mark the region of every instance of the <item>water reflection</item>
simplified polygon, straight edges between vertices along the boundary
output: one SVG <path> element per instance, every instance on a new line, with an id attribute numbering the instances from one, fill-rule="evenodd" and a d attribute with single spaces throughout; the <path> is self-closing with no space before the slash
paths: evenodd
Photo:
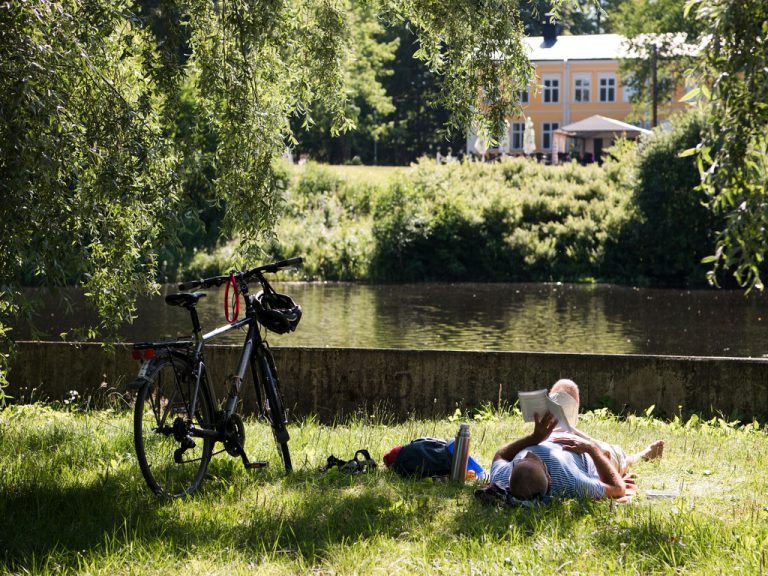
<path id="1" fill-rule="evenodd" d="M 691 291 L 642 289 L 604 285 L 544 284 L 440 284 L 378 285 L 289 283 L 276 285 L 279 290 L 291 294 L 304 308 L 304 316 L 297 332 L 285 336 L 269 335 L 273 346 L 418 348 L 481 350 L 667 354 L 714 356 L 761 356 L 768 353 L 768 330 L 765 317 L 765 296 L 713 290 Z M 139 320 L 123 329 L 120 336 L 128 341 L 171 337 L 190 333 L 188 314 L 182 309 L 165 306 L 162 295 L 139 302 Z M 69 292 L 73 310 L 68 313 L 48 302 L 40 312 L 37 323 L 51 337 L 93 321 L 95 317 L 84 309 L 83 299 L 76 291 Z M 204 330 L 224 324 L 222 290 L 210 290 L 199 306 Z M 220 342 L 241 342 L 243 334 L 237 332 L 224 334 Z M 30 337 L 28 325 L 16 328 L 16 338 Z M 164 293 L 172 292 L 175 287 L 167 286 Z"/>

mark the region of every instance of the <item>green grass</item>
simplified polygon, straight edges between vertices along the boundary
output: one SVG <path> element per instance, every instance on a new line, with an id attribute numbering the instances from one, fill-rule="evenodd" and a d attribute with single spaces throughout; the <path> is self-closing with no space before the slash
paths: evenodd
<path id="1" fill-rule="evenodd" d="M 129 411 L 73 411 L 33 405 L 7 407 L 0 412 L 0 573 L 43 574 L 79 572 L 93 574 L 511 574 L 765 574 L 768 543 L 768 435 L 756 425 L 738 426 L 717 419 L 665 422 L 649 417 L 619 419 L 605 411 L 586 413 L 580 422 L 587 432 L 637 450 L 659 437 L 667 440 L 664 459 L 636 466 L 639 494 L 629 506 L 606 502 L 561 501 L 540 510 L 504 509 L 480 504 L 472 497 L 472 486 L 405 480 L 381 467 L 373 474 L 352 477 L 317 471 L 329 454 L 349 459 L 357 448 L 368 448 L 377 460 L 391 447 L 419 436 L 450 437 L 462 421 L 471 421 L 472 454 L 486 466 L 498 445 L 528 430 L 516 412 L 488 410 L 451 419 L 395 423 L 383 416 L 363 417 L 329 427 L 310 419 L 291 426 L 291 449 L 297 471 L 287 477 L 275 466 L 267 470 L 247 473 L 237 461 L 219 454 L 199 494 L 185 501 L 162 501 L 150 494 L 140 475 L 133 451 Z M 277 459 L 268 427 L 249 420 L 247 448 L 255 458 Z M 642 493 L 650 488 L 682 490 L 680 499 L 650 500 Z"/>
<path id="2" fill-rule="evenodd" d="M 377 186 L 388 186 L 398 174 L 406 174 L 413 169 L 409 167 L 383 166 L 328 165 L 321 165 L 336 177 L 352 185 Z M 288 172 L 294 177 L 300 177 L 304 175 L 307 170 L 307 166 L 312 166 L 313 164 L 306 165 L 287 165 Z"/>

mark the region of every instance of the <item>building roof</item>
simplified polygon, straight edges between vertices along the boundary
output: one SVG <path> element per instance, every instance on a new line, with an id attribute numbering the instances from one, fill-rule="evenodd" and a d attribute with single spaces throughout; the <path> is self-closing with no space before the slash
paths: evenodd
<path id="1" fill-rule="evenodd" d="M 663 56 L 697 55 L 706 39 L 696 44 L 687 44 L 687 36 L 683 33 L 668 33 L 666 34 L 644 34 L 630 39 L 618 34 L 601 34 L 566 36 L 557 35 L 554 39 L 548 39 L 542 36 L 524 38 L 527 54 L 531 61 L 612 60 L 626 58 L 648 58 L 650 54 L 650 45 L 656 45 Z"/>
<path id="2" fill-rule="evenodd" d="M 531 61 L 599 60 L 625 58 L 627 53 L 624 45 L 626 37 L 616 34 L 593 34 L 591 35 L 565 36 L 558 36 L 553 40 L 547 40 L 543 36 L 527 37 L 524 40 L 527 45 L 527 53 Z"/>
<path id="3" fill-rule="evenodd" d="M 619 132 L 642 134 L 650 133 L 650 131 L 621 121 L 599 115 L 594 115 L 590 117 L 559 128 L 557 132 L 565 133 L 569 135 L 573 135 L 579 133 L 590 133 Z"/>

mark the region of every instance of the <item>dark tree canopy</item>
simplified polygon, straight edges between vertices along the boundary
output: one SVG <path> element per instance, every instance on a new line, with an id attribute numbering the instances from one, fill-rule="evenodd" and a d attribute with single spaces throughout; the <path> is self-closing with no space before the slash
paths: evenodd
<path id="1" fill-rule="evenodd" d="M 386 97 L 370 83 L 358 83 L 362 72 L 355 48 L 365 47 L 368 22 L 407 25 L 418 39 L 417 57 L 443 79 L 439 102 L 449 112 L 448 124 L 461 129 L 472 123 L 492 133 L 501 130 L 504 119 L 517 109 L 516 90 L 529 83 L 532 69 L 522 50 L 522 25 L 517 0 L 368 0 L 330 2 L 326 0 L 230 0 L 218 3 L 202 0 L 33 0 L 0 4 L 0 189 L 3 199 L 0 217 L 0 264 L 3 303 L 10 302 L 22 279 L 47 286 L 82 283 L 99 311 L 105 328 L 132 317 L 136 294 L 153 288 L 158 270 L 158 249 L 174 226 L 185 228 L 184 208 L 200 203 L 188 197 L 192 188 L 204 196 L 212 219 L 221 220 L 226 233 L 240 236 L 246 250 L 258 251 L 273 221 L 282 181 L 273 164 L 293 138 L 290 118 L 311 118 L 312 110 L 323 109 L 332 133 L 342 134 L 357 121 L 354 94 L 364 94 L 366 103 L 387 111 Z M 367 58 L 388 58 L 371 48 Z"/>

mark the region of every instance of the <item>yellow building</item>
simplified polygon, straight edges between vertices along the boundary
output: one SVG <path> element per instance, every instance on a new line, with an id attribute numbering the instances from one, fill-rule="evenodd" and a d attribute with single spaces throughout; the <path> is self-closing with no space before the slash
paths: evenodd
<path id="1" fill-rule="evenodd" d="M 530 89 L 521 95 L 524 117 L 510 119 L 508 132 L 498 147 L 489 151 L 490 155 L 520 155 L 524 153 L 525 117 L 532 119 L 535 132 L 535 154 L 547 160 L 552 159 L 553 152 L 568 153 L 578 152 L 582 156 L 599 159 L 603 149 L 611 143 L 607 137 L 578 138 L 580 150 L 575 150 L 572 141 L 569 150 L 555 150 L 555 133 L 559 130 L 597 115 L 624 123 L 631 116 L 637 117 L 638 111 L 631 103 L 631 91 L 620 81 L 619 60 L 628 56 L 624 37 L 616 34 L 606 34 L 571 36 L 558 36 L 555 26 L 548 26 L 544 37 L 529 37 L 524 39 L 530 59 L 535 67 L 537 89 Z M 484 154 L 483 145 L 474 134 L 469 134 L 466 151 L 470 154 Z M 659 116 L 663 117 L 686 105 L 675 100 L 659 107 Z M 649 109 L 643 122 L 633 122 L 643 128 L 649 128 L 651 113 Z"/>

